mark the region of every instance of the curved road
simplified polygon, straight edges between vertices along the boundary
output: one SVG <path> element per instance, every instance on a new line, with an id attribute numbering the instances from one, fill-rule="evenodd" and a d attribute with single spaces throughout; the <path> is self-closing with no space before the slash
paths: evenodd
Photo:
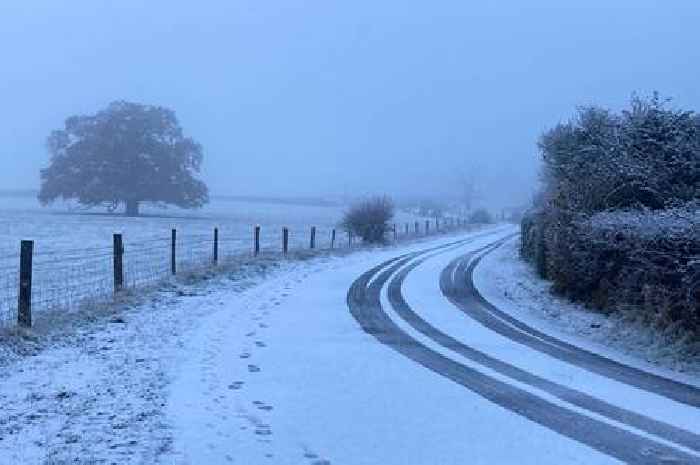
<path id="1" fill-rule="evenodd" d="M 469 334 L 458 331 L 461 337 L 455 337 L 434 326 L 421 315 L 421 309 L 413 309 L 403 295 L 403 287 L 408 276 L 426 262 L 442 254 L 454 254 L 472 241 L 464 240 L 392 258 L 366 272 L 354 282 L 347 296 L 349 310 L 365 332 L 374 336 L 378 341 L 409 359 L 481 396 L 486 401 L 493 403 L 529 420 L 625 463 L 649 465 L 663 463 L 685 464 L 700 463 L 700 434 L 688 429 L 621 406 L 555 379 L 542 376 L 481 350 L 469 342 Z M 442 293 L 453 306 L 445 306 L 444 311 L 462 312 L 494 335 L 572 366 L 614 380 L 619 390 L 631 392 L 642 390 L 675 404 L 681 404 L 693 412 L 700 404 L 700 389 L 626 365 L 605 356 L 590 352 L 537 330 L 489 303 L 476 289 L 473 282 L 473 274 L 482 257 L 512 237 L 508 236 L 478 249 L 460 254 L 449 263 L 438 276 Z M 382 293 L 385 289 L 388 302 L 382 303 Z M 435 345 L 445 348 L 447 352 L 435 350 Z"/>
<path id="2" fill-rule="evenodd" d="M 678 381 L 679 376 L 643 365 L 627 366 L 611 350 L 581 348 L 569 337 L 542 330 L 541 321 L 513 308 L 499 308 L 488 302 L 492 294 L 481 295 L 477 287 L 494 263 L 488 255 L 501 245 L 511 247 L 517 233 L 513 227 L 497 227 L 489 230 L 432 238 L 391 248 L 360 252 L 340 258 L 290 263 L 289 269 L 240 294 L 217 289 L 206 299 L 220 303 L 183 340 L 182 362 L 169 389 L 168 414 L 176 430 L 173 463 L 309 465 L 465 465 L 521 464 L 526 465 L 700 464 L 700 389 Z"/>

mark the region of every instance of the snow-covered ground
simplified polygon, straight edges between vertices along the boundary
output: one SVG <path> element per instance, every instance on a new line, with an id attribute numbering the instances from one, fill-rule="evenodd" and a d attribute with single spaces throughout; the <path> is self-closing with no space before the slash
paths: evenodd
<path id="1" fill-rule="evenodd" d="M 69 319 L 62 327 L 44 328 L 25 333 L 19 341 L 6 340 L 0 346 L 0 464 L 89 463 L 152 463 L 158 459 L 168 464 L 184 453 L 182 443 L 172 444 L 181 434 L 176 426 L 183 417 L 173 410 L 172 403 L 182 397 L 182 387 L 171 393 L 176 380 L 186 384 L 182 373 L 203 373 L 212 362 L 199 356 L 216 354 L 214 343 L 231 344 L 231 350 L 223 356 L 242 362 L 241 370 L 218 386 L 226 393 L 237 392 L 236 382 L 254 374 L 268 337 L 264 337 L 267 315 L 261 314 L 275 311 L 292 292 L 301 293 L 300 287 L 313 276 L 332 277 L 342 268 L 345 281 L 377 258 L 397 253 L 392 247 L 383 251 L 362 251 L 346 256 L 325 256 L 299 261 L 275 261 L 256 259 L 241 269 L 188 284 L 180 280 L 142 298 L 129 298 L 125 303 L 86 311 L 91 319 Z M 326 316 L 348 318 L 344 301 L 345 285 L 343 281 L 335 290 L 338 299 Z M 311 319 L 321 310 L 317 304 L 309 304 L 309 308 L 297 307 L 289 314 L 298 319 L 308 311 Z M 287 341 L 296 337 L 291 327 L 282 338 Z M 254 432 L 250 420 L 233 414 Z M 214 332 L 224 331 L 224 339 L 211 337 Z M 237 431 L 234 441 L 244 441 L 242 431 Z M 304 290 L 313 299 L 315 285 Z M 251 352 L 251 360 L 239 356 Z M 197 424 L 195 415 L 187 423 Z M 190 395 L 207 395 L 205 390 Z M 177 404 L 186 412 L 185 404 Z M 196 459 L 191 463 L 207 463 Z"/>
<path id="2" fill-rule="evenodd" d="M 287 226 L 300 237 L 290 233 L 290 239 L 306 243 L 309 227 L 314 225 L 325 229 L 338 223 L 344 210 L 340 207 L 278 204 L 213 199 L 210 204 L 199 210 L 185 210 L 174 207 L 164 209 L 143 205 L 141 218 L 128 218 L 119 213 L 109 214 L 103 209 L 80 210 L 65 202 L 42 208 L 33 197 L 12 197 L 0 196 L 0 257 L 18 254 L 18 242 L 22 239 L 36 240 L 36 254 L 57 253 L 79 249 L 110 248 L 112 244 L 112 234 L 122 232 L 126 241 L 134 242 L 162 239 L 167 245 L 171 228 L 176 228 L 185 237 L 211 236 L 215 226 L 221 228 L 221 240 L 243 240 L 249 250 L 252 236 L 252 227 L 257 224 L 265 226 L 261 238 L 264 243 L 278 245 L 279 231 L 283 226 Z"/>
<path id="3" fill-rule="evenodd" d="M 611 457 L 489 401 L 474 392 L 410 360 L 364 332 L 347 307 L 347 292 L 357 277 L 390 258 L 470 237 L 474 240 L 447 249 L 425 261 L 408 275 L 403 287 L 406 300 L 421 317 L 462 342 L 543 377 L 699 434 L 699 411 L 601 377 L 518 345 L 479 326 L 455 308 L 440 291 L 439 274 L 451 260 L 514 231 L 511 227 L 498 227 L 486 232 L 446 236 L 389 248 L 362 251 L 342 257 L 327 256 L 276 264 L 263 261 L 237 272 L 187 284 L 178 283 L 127 307 L 110 309 L 94 323 L 86 323 L 74 334 L 39 336 L 35 356 L 17 357 L 3 368 L 0 381 L 0 464 L 90 463 L 151 464 L 378 464 L 592 464 L 620 463 Z M 381 301 L 390 319 L 421 344 L 445 357 L 554 403 L 573 408 L 543 392 L 497 374 L 422 336 L 392 311 L 384 288 Z M 483 278 L 493 269 L 484 261 L 486 273 L 478 274 L 481 288 L 488 294 Z"/>
<path id="4" fill-rule="evenodd" d="M 188 355 L 183 350 L 191 332 L 208 316 L 222 310 L 236 312 L 234 300 L 268 277 L 296 273 L 313 265 L 303 262 L 271 263 L 259 260 L 236 271 L 188 284 L 181 282 L 166 285 L 159 291 L 146 296 L 127 299 L 125 303 L 98 309 L 92 312 L 93 320 L 72 319 L 64 326 L 28 332 L 18 340 L 5 340 L 0 348 L 0 406 L 0 464 L 151 463 L 171 448 L 172 432 L 164 413 L 168 400 L 167 388 L 180 360 Z"/>
<path id="5" fill-rule="evenodd" d="M 487 299 L 500 308 L 526 321 L 548 333 L 557 333 L 570 340 L 576 345 L 598 351 L 613 352 L 617 358 L 629 365 L 639 366 L 648 371 L 656 371 L 669 375 L 671 370 L 676 373 L 674 376 L 689 380 L 696 379 L 700 374 L 700 357 L 689 354 L 689 347 L 683 343 L 670 341 L 657 331 L 642 324 L 616 314 L 606 315 L 552 294 L 548 282 L 537 277 L 532 268 L 518 257 L 518 240 L 514 239 L 485 257 L 475 270 L 474 281 Z M 682 372 L 694 375 L 690 378 L 683 377 Z"/>

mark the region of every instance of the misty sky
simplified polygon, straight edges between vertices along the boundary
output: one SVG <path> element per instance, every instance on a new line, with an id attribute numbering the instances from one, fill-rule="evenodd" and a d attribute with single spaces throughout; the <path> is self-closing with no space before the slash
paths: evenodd
<path id="1" fill-rule="evenodd" d="M 173 107 L 187 133 L 203 144 L 205 151 L 204 177 L 214 193 L 270 195 L 349 194 L 385 191 L 393 194 L 446 193 L 455 187 L 458 172 L 477 166 L 484 172 L 483 191 L 517 205 L 527 195 L 536 172 L 536 138 L 544 129 L 570 116 L 576 105 L 598 103 L 616 108 L 625 103 L 633 91 L 648 93 L 655 89 L 685 108 L 700 109 L 700 2 L 696 1 L 412 1 L 408 0 L 288 1 L 235 0 L 197 1 L 2 0 L 0 7 L 0 155 L 4 163 L 0 175 L 0 188 L 37 188 L 39 168 L 49 160 L 44 147 L 45 137 L 71 114 L 93 113 L 117 98 Z"/>

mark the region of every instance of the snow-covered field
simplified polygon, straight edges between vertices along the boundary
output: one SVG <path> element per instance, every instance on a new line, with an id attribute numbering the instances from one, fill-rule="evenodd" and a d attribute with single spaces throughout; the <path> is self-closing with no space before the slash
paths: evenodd
<path id="1" fill-rule="evenodd" d="M 175 228 L 185 237 L 212 237 L 214 227 L 221 228 L 221 240 L 236 241 L 235 246 L 251 248 L 252 226 L 258 224 L 264 226 L 261 238 L 264 243 L 280 247 L 280 232 L 283 225 L 290 228 L 290 239 L 299 244 L 308 240 L 308 228 L 315 225 L 320 228 L 330 228 L 338 222 L 342 214 L 342 208 L 334 207 L 276 204 L 213 199 L 210 204 L 199 210 L 183 210 L 172 206 L 166 209 L 144 206 L 142 218 L 128 218 L 118 214 L 108 214 L 103 209 L 81 210 L 61 203 L 48 207 L 41 207 L 33 197 L 0 197 L 0 257 L 16 257 L 19 251 L 19 240 L 26 239 L 35 240 L 35 252 L 39 255 L 90 249 L 111 250 L 113 233 L 123 233 L 126 242 L 142 242 L 148 240 L 161 240 L 167 245 L 170 238 L 170 229 Z M 327 241 L 325 234 L 319 234 L 319 241 Z"/>
<path id="2" fill-rule="evenodd" d="M 222 260 L 236 258 L 251 251 L 254 225 L 261 225 L 261 252 L 280 252 L 282 247 L 282 227 L 289 228 L 290 250 L 309 248 L 311 226 L 317 227 L 316 240 L 318 249 L 330 247 L 331 231 L 341 219 L 344 209 L 340 207 L 296 205 L 222 200 L 214 200 L 202 210 L 188 211 L 175 208 L 161 209 L 144 205 L 142 218 L 128 218 L 118 214 L 108 214 L 101 210 L 81 211 L 63 203 L 45 209 L 32 197 L 0 196 L 0 326 L 12 326 L 16 320 L 17 280 L 20 240 L 34 240 L 33 311 L 39 313 L 55 309 L 61 310 L 73 309 L 86 300 L 109 296 L 113 288 L 112 242 L 114 233 L 123 233 L 125 252 L 124 260 L 126 284 L 132 288 L 150 284 L 168 275 L 170 271 L 170 252 L 171 228 L 178 231 L 178 260 L 180 269 L 211 263 L 212 258 L 214 228 L 219 228 L 219 253 Z M 347 235 L 338 231 L 335 247 L 347 247 Z M 399 212 L 396 219 L 400 223 L 415 220 L 410 216 Z"/>

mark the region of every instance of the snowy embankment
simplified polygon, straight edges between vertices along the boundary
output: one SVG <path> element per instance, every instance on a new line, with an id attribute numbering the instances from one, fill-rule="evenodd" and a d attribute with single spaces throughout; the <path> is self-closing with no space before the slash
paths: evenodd
<path id="1" fill-rule="evenodd" d="M 606 315 L 552 294 L 550 283 L 538 277 L 530 265 L 519 258 L 517 240 L 513 240 L 486 256 L 475 270 L 475 282 L 484 296 L 496 306 L 541 329 L 545 332 L 564 335 L 576 345 L 588 348 L 595 352 L 612 352 L 625 363 L 640 367 L 648 371 L 658 369 L 672 370 L 678 373 L 700 374 L 700 357 L 689 355 L 688 348 L 681 343 L 670 344 L 663 335 L 643 323 L 631 320 L 617 313 Z"/>
<path id="2" fill-rule="evenodd" d="M 162 411 L 167 403 L 167 387 L 180 360 L 190 331 L 197 327 L 203 318 L 226 307 L 232 298 L 242 294 L 269 275 L 292 273 L 311 265 L 303 262 L 274 263 L 258 260 L 239 269 L 207 280 L 196 280 L 189 284 L 182 281 L 165 285 L 158 291 L 90 312 L 91 319 L 72 319 L 71 324 L 29 332 L 18 332 L 16 337 L 7 338 L 0 347 L 1 372 L 0 383 L 0 463 L 10 465 L 18 464 L 152 463 L 171 447 L 172 435 Z"/>

